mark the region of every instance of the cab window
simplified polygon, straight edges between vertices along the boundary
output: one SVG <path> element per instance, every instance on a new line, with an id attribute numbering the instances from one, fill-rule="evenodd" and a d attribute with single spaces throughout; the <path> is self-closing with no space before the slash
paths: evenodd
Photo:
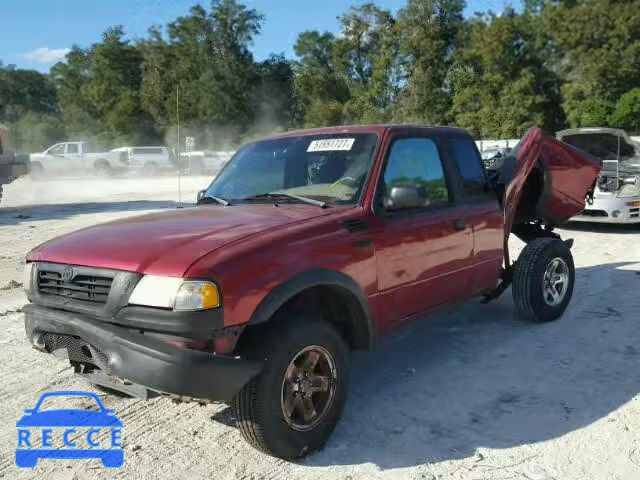
<path id="1" fill-rule="evenodd" d="M 65 153 L 65 145 L 63 144 L 59 144 L 54 146 L 47 152 L 51 155 L 61 155 Z"/>
<path id="2" fill-rule="evenodd" d="M 481 159 L 476 150 L 473 141 L 468 138 L 451 138 L 449 143 L 454 160 L 457 166 L 462 179 L 464 192 L 467 197 L 481 197 L 488 194 L 487 181 Z"/>
<path id="3" fill-rule="evenodd" d="M 443 166 L 436 143 L 432 139 L 426 138 L 402 138 L 395 141 L 392 145 L 388 158 L 384 175 L 384 195 L 391 195 L 394 188 L 406 186 L 415 188 L 421 200 L 419 206 L 426 207 L 444 205 L 452 201 Z"/>

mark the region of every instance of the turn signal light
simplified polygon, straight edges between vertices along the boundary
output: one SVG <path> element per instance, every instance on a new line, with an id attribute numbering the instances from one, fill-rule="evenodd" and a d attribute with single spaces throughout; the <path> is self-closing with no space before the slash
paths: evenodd
<path id="1" fill-rule="evenodd" d="M 640 207 L 640 201 L 633 201 L 629 202 L 626 202 L 626 205 L 630 207 Z"/>

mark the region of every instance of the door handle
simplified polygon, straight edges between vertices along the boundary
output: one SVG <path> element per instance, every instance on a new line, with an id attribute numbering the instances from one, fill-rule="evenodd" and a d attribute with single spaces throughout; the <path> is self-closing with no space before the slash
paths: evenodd
<path id="1" fill-rule="evenodd" d="M 467 227 L 467 222 L 463 219 L 454 219 L 453 222 L 453 226 L 456 231 L 462 231 L 466 229 Z"/>

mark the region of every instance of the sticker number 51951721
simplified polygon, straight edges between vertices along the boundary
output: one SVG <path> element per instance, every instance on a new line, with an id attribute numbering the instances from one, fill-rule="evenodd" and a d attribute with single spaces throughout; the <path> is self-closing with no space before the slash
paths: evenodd
<path id="1" fill-rule="evenodd" d="M 307 152 L 335 151 L 347 151 L 351 150 L 355 141 L 355 138 L 332 138 L 328 139 L 315 140 L 310 143 Z"/>

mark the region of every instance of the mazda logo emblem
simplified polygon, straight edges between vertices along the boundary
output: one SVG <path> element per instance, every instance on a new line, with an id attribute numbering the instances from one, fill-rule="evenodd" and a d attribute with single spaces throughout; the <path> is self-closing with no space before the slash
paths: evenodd
<path id="1" fill-rule="evenodd" d="M 65 283 L 71 281 L 74 275 L 73 267 L 65 266 L 61 274 L 62 279 Z"/>

